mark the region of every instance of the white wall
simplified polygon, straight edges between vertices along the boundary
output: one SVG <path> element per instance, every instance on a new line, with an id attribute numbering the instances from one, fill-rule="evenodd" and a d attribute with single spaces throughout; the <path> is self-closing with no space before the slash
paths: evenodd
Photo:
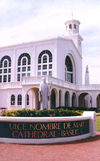
<path id="1" fill-rule="evenodd" d="M 57 76 L 60 80 L 61 79 L 65 80 L 65 60 L 66 56 L 70 53 L 72 56 L 75 64 L 76 72 L 75 71 L 76 75 L 76 84 L 77 84 L 81 85 L 82 83 L 82 59 L 81 55 L 80 55 L 72 42 L 73 41 L 63 39 L 59 39 L 57 42 Z"/>
<path id="2" fill-rule="evenodd" d="M 28 53 L 31 57 L 31 76 L 37 76 L 37 71 L 38 57 L 40 53 L 44 50 L 50 50 L 51 54 L 52 52 L 53 58 L 53 76 L 57 77 L 57 71 L 56 64 L 57 60 L 56 51 L 57 47 L 56 49 L 56 40 L 54 39 L 50 39 L 52 40 L 41 41 L 30 43 L 23 44 L 12 46 L 0 48 L 0 59 L 6 55 L 10 56 L 11 58 L 11 80 L 12 82 L 16 82 L 17 80 L 17 71 L 18 59 L 20 55 L 24 53 Z"/>
<path id="3" fill-rule="evenodd" d="M 75 60 L 76 74 L 76 83 L 77 85 L 81 85 L 82 81 L 82 58 L 80 54 L 78 52 L 72 41 L 67 39 L 61 38 L 54 38 L 56 39 L 52 39 L 43 41 L 29 43 L 23 44 L 7 47 L 0 48 L 0 60 L 3 56 L 7 55 L 10 56 L 12 61 L 11 80 L 12 82 L 16 82 L 17 80 L 17 68 L 18 60 L 19 56 L 23 53 L 29 53 L 29 54 L 31 57 L 31 76 L 37 76 L 37 69 L 38 57 L 40 53 L 44 50 L 50 50 L 51 54 L 52 52 L 53 60 L 53 70 L 52 68 L 53 73 L 53 77 L 55 77 L 62 80 L 65 80 L 65 60 L 66 56 L 70 53 L 73 58 L 74 62 Z M 14 89 L 12 86 L 10 90 L 9 86 L 7 91 L 7 88 L 6 88 L 0 92 L 0 95 L 2 99 L 0 103 L 0 107 L 5 107 L 10 108 L 10 98 L 12 94 L 14 94 L 16 98 L 16 105 L 14 106 L 15 110 L 17 108 L 22 108 L 17 105 L 17 96 L 22 93 L 22 87 L 19 88 L 21 89 Z M 4 85 L 7 83 L 3 83 Z M 69 88 L 70 90 L 70 86 L 69 84 Z M 13 108 L 12 106 L 11 108 Z M 59 83 L 58 84 L 59 86 Z"/>

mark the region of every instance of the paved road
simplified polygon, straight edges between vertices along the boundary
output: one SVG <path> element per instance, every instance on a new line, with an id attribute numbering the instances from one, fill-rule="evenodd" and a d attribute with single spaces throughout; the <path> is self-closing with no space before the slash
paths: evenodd
<path id="1" fill-rule="evenodd" d="M 0 146 L 0 161 L 100 161 L 100 133 L 98 133 L 96 137 L 76 142 L 62 144 L 50 145 L 27 145 L 9 144 L 5 144 L 1 143 Z"/>

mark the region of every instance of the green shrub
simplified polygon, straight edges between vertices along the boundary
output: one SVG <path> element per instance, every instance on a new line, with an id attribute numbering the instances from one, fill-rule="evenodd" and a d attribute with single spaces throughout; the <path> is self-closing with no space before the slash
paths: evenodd
<path id="1" fill-rule="evenodd" d="M 48 110 L 42 110 L 38 111 L 37 109 L 36 113 L 36 117 L 48 117 L 49 115 Z"/>
<path id="2" fill-rule="evenodd" d="M 24 109 L 20 109 L 22 110 L 17 110 L 17 116 L 20 117 L 35 117 L 36 115 L 36 110 Z"/>
<path id="3" fill-rule="evenodd" d="M 8 116 L 17 117 L 34 117 L 35 115 L 35 110 L 23 109 L 19 110 L 7 110 L 4 112 L 4 116 Z"/>
<path id="4" fill-rule="evenodd" d="M 42 110 L 28 109 L 14 110 L 7 110 L 5 111 L 3 116 L 19 117 L 52 117 L 56 116 L 54 117 L 61 116 L 59 117 L 64 116 L 77 116 L 82 114 L 82 111 L 76 110 L 78 111 L 71 110 L 60 108 L 61 109 L 56 109 Z"/>
<path id="5" fill-rule="evenodd" d="M 16 117 L 17 115 L 17 110 L 12 110 L 8 111 L 10 110 L 5 110 L 4 114 L 2 115 L 7 116 Z"/>
<path id="6" fill-rule="evenodd" d="M 59 109 L 63 108 L 64 109 L 72 110 L 77 111 L 75 110 L 84 111 L 93 111 L 97 112 L 100 111 L 100 109 L 99 108 L 91 107 L 92 108 L 84 107 L 70 107 L 64 106 L 60 106 L 55 108 Z"/>

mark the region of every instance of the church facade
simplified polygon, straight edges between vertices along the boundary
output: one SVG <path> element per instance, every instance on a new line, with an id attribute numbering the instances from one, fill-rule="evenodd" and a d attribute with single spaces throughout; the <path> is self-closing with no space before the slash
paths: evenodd
<path id="1" fill-rule="evenodd" d="M 77 20 L 70 20 L 65 23 L 66 29 L 66 37 L 59 37 L 46 40 L 26 43 L 10 46 L 0 48 L 0 104 L 0 108 L 15 109 L 29 108 L 30 109 L 34 108 L 36 109 L 40 109 L 39 94 L 41 81 L 44 77 L 50 87 L 49 108 L 54 108 L 59 106 L 80 107 L 86 107 L 88 108 L 93 107 L 97 108 L 100 107 L 100 85 L 93 85 L 89 84 L 89 77 L 88 66 L 86 69 L 85 79 L 85 83 L 83 86 L 82 81 L 82 38 L 79 33 L 79 28 L 80 22 Z"/>

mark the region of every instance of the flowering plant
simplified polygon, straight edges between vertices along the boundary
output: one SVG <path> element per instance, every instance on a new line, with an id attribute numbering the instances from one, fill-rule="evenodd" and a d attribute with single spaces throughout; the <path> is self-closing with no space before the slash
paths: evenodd
<path id="1" fill-rule="evenodd" d="M 55 116 L 55 114 L 49 114 L 49 117 L 51 117 Z"/>

